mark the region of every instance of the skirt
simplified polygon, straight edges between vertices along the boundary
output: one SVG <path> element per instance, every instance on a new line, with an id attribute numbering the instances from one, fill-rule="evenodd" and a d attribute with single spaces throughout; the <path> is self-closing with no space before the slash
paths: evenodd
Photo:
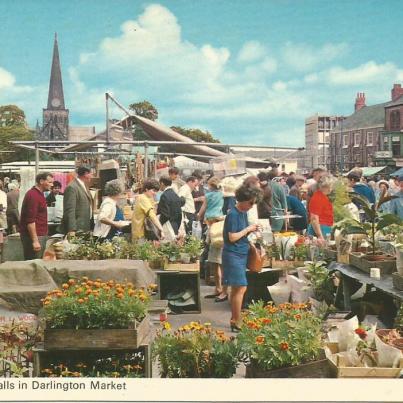
<path id="1" fill-rule="evenodd" d="M 223 250 L 222 257 L 223 277 L 223 284 L 229 286 L 247 286 L 246 270 L 248 254 L 239 254 L 234 252 Z"/>
<path id="2" fill-rule="evenodd" d="M 208 257 L 207 261 L 211 263 L 222 264 L 222 254 L 223 248 L 221 247 L 216 247 L 210 244 L 209 247 Z"/>

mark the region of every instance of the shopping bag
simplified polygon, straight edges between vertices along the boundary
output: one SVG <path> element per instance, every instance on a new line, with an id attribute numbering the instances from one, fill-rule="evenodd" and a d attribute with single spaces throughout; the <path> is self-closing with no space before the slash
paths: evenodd
<path id="1" fill-rule="evenodd" d="M 163 231 L 162 233 L 164 242 L 171 242 L 176 240 L 176 236 L 172 226 L 170 222 L 168 221 L 164 223 L 162 227 Z"/>

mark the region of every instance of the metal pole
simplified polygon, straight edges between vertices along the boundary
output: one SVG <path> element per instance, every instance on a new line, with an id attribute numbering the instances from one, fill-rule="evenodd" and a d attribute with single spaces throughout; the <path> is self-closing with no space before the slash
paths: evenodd
<path id="1" fill-rule="evenodd" d="M 144 144 L 144 177 L 147 178 L 148 176 L 148 144 L 146 141 Z"/>
<path id="2" fill-rule="evenodd" d="M 108 100 L 109 98 L 109 94 L 107 93 L 105 93 L 106 111 L 106 143 L 109 144 L 109 104 Z"/>
<path id="3" fill-rule="evenodd" d="M 37 142 L 35 142 L 35 175 L 38 175 L 39 171 L 39 165 L 40 157 L 39 146 Z"/>
<path id="4" fill-rule="evenodd" d="M 340 143 L 339 148 L 340 146 L 340 175 L 344 174 L 343 173 L 343 157 L 344 159 L 343 152 L 343 117 L 341 117 L 340 124 Z"/>

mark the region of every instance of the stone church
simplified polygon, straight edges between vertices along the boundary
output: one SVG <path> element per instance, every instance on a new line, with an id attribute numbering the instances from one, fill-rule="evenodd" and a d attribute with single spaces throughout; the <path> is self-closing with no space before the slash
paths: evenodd
<path id="1" fill-rule="evenodd" d="M 71 127 L 69 124 L 69 111 L 65 105 L 61 67 L 58 45 L 57 33 L 55 34 L 49 87 L 47 107 L 43 109 L 43 116 L 42 127 L 37 122 L 36 133 L 37 140 L 57 140 L 78 141 L 87 139 L 95 134 L 95 127 Z"/>

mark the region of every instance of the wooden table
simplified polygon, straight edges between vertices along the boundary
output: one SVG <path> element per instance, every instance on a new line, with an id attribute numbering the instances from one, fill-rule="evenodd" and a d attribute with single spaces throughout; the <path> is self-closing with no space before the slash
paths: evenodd
<path id="1" fill-rule="evenodd" d="M 329 265 L 329 270 L 336 270 L 342 273 L 343 277 L 343 289 L 344 307 L 347 311 L 351 309 L 351 286 L 352 278 L 360 282 L 360 283 L 373 286 L 379 290 L 397 299 L 401 302 L 403 299 L 403 292 L 393 287 L 392 279 L 392 275 L 388 274 L 382 275 L 381 279 L 379 280 L 372 278 L 366 273 L 353 266 L 341 263 L 333 262 Z"/>

